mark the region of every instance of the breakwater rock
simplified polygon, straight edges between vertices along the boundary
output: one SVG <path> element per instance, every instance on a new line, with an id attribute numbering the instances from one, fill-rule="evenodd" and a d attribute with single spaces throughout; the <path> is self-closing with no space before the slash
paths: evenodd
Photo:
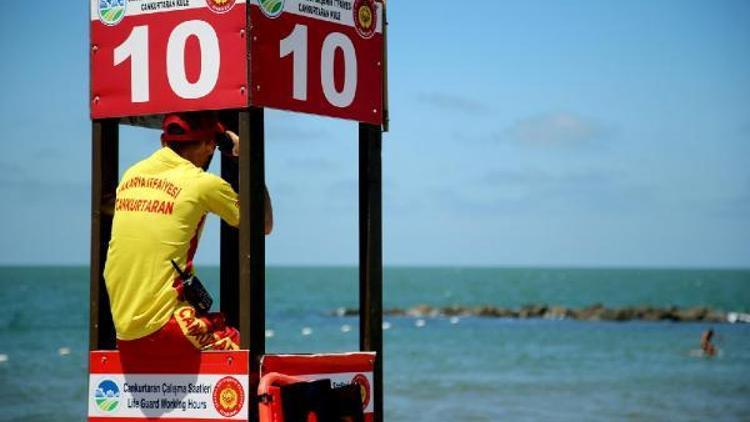
<path id="1" fill-rule="evenodd" d="M 692 307 L 682 308 L 673 306 L 669 307 L 635 306 L 612 308 L 597 304 L 582 308 L 572 308 L 561 306 L 550 306 L 543 304 L 521 306 L 520 308 L 510 308 L 490 306 L 457 306 L 435 307 L 427 305 L 419 305 L 403 309 L 398 308 L 386 309 L 383 314 L 389 316 L 424 317 L 469 317 L 467 316 L 524 319 L 536 318 L 551 319 L 567 319 L 593 321 L 628 321 L 633 320 L 656 321 L 693 322 L 727 322 L 729 317 L 726 313 L 706 307 Z M 338 316 L 353 316 L 358 315 L 358 308 L 340 308 L 334 314 Z M 743 322 L 742 319 L 734 318 L 731 322 Z M 729 313 L 733 315 L 746 315 L 748 314 Z"/>

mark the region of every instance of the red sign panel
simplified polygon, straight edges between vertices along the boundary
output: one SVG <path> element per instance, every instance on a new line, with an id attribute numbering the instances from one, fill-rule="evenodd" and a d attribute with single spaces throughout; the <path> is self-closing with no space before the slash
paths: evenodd
<path id="1" fill-rule="evenodd" d="M 373 396 L 374 386 L 374 367 L 376 354 L 372 352 L 352 352 L 354 353 L 295 355 L 265 355 L 261 360 L 261 377 L 274 373 L 278 373 L 293 376 L 300 379 L 309 380 L 330 379 L 333 387 L 351 384 L 359 385 L 362 403 L 362 408 L 366 422 L 373 422 L 375 409 Z"/>
<path id="2" fill-rule="evenodd" d="M 243 107 L 248 106 L 247 79 L 247 46 L 245 30 L 247 25 L 245 0 L 91 0 L 91 118 L 101 118 L 158 114 L 165 112 Z"/>
<path id="3" fill-rule="evenodd" d="M 251 86 L 250 100 L 253 105 L 317 114 L 379 124 L 383 122 L 383 76 L 385 67 L 383 49 L 383 3 L 375 0 L 339 0 L 323 1 L 301 0 L 253 0 L 251 4 Z"/>
<path id="4" fill-rule="evenodd" d="M 250 0 L 250 26 L 248 21 L 246 0 L 91 0 L 91 118 L 102 118 L 162 114 L 166 112 L 247 107 L 251 105 L 303 112 L 381 124 L 384 118 L 384 6 L 381 0 Z M 246 31 L 249 26 L 251 69 L 248 73 Z"/>

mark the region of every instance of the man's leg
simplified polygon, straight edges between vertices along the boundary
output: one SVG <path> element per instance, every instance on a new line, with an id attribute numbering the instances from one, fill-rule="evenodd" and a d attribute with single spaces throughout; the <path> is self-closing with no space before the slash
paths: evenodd
<path id="1" fill-rule="evenodd" d="M 227 326 L 224 317 L 221 313 L 212 313 L 202 316 L 198 316 L 196 311 L 192 306 L 186 305 L 177 309 L 174 313 L 173 319 L 179 327 L 185 338 L 198 350 L 239 350 L 239 332 L 235 328 Z"/>

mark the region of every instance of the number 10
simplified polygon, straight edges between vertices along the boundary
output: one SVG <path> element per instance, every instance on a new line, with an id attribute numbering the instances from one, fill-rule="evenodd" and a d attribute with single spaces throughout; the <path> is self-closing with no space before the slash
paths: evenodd
<path id="1" fill-rule="evenodd" d="M 190 20 L 182 23 L 175 27 L 169 37 L 167 45 L 167 76 L 170 87 L 179 97 L 187 99 L 196 99 L 208 95 L 215 87 L 219 76 L 220 56 L 218 37 L 213 27 L 203 20 Z M 131 59 L 131 101 L 136 104 L 150 101 L 148 26 L 135 26 L 125 41 L 114 49 L 114 66 L 119 65 L 129 58 Z M 187 79 L 184 56 L 187 39 L 193 35 L 199 40 L 201 55 L 201 64 L 200 75 L 197 81 L 192 83 Z"/>
<path id="2" fill-rule="evenodd" d="M 352 104 L 356 93 L 357 83 L 357 60 L 355 50 L 351 40 L 345 34 L 334 32 L 327 35 L 323 42 L 321 54 L 321 83 L 324 94 L 329 103 L 342 109 Z M 306 25 L 297 24 L 289 35 L 280 41 L 280 59 L 291 54 L 293 58 L 293 98 L 302 101 L 306 101 L 308 87 L 307 80 L 308 42 L 308 29 Z M 344 84 L 341 92 L 336 89 L 334 79 L 334 65 L 335 53 L 337 49 L 341 49 L 344 56 Z"/>

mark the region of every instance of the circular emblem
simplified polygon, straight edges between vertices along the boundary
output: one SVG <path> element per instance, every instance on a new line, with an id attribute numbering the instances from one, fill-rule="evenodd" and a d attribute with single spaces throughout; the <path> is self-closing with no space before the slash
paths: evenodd
<path id="1" fill-rule="evenodd" d="M 219 380 L 215 386 L 213 392 L 213 403 L 217 411 L 224 417 L 232 417 L 239 413 L 244 403 L 244 391 L 242 386 L 239 381 L 232 377 L 228 376 Z"/>
<path id="2" fill-rule="evenodd" d="M 117 25 L 125 17 L 127 0 L 98 0 L 98 12 L 100 21 L 106 25 L 111 26 Z"/>
<path id="3" fill-rule="evenodd" d="M 236 0 L 206 0 L 206 3 L 209 9 L 216 13 L 221 14 L 225 13 L 231 10 L 235 4 Z"/>
<path id="4" fill-rule="evenodd" d="M 351 381 L 352 384 L 358 384 L 360 387 L 360 391 L 362 402 L 362 408 L 366 409 L 370 401 L 370 385 L 369 381 L 365 375 L 361 374 L 357 374 Z"/>
<path id="5" fill-rule="evenodd" d="M 103 380 L 98 385 L 94 393 L 94 400 L 98 409 L 108 413 L 113 412 L 118 408 L 120 401 L 120 390 L 117 384 L 111 380 Z"/>
<path id="6" fill-rule="evenodd" d="M 285 0 L 258 0 L 258 3 L 263 14 L 270 18 L 275 18 L 281 15 L 284 9 L 284 4 Z"/>
<path id="7" fill-rule="evenodd" d="M 370 38 L 374 35 L 377 24 L 377 16 L 374 1 L 372 0 L 355 0 L 353 9 L 355 26 L 358 33 L 364 38 Z"/>

